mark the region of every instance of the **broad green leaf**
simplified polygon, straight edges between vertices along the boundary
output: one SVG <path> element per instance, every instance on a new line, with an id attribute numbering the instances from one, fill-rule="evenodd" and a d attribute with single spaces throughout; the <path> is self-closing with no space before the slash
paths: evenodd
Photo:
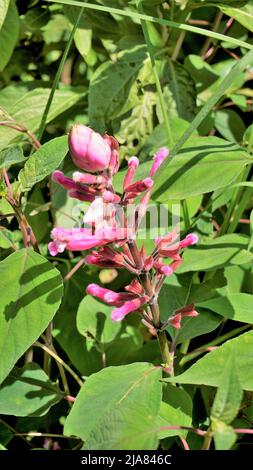
<path id="1" fill-rule="evenodd" d="M 18 146 L 12 146 L 0 152 L 0 168 L 6 167 L 4 168 L 8 169 L 13 164 L 21 163 L 26 160 L 26 159 L 23 154 L 22 147 L 17 145 Z"/>
<path id="2" fill-rule="evenodd" d="M 1 0 L 0 7 L 0 30 L 4 22 L 8 9 L 10 2 L 10 0 Z"/>
<path id="3" fill-rule="evenodd" d="M 30 131 L 35 132 L 39 127 L 42 115 L 44 110 L 50 93 L 50 89 L 37 87 L 29 91 L 21 93 L 19 87 L 15 92 L 12 86 L 9 86 L 0 91 L 0 107 L 3 107 L 15 121 L 27 127 Z M 50 122 L 62 113 L 70 108 L 86 95 L 86 91 L 84 87 L 74 87 L 64 90 L 56 90 L 47 119 L 47 123 Z M 23 135 L 12 129 L 0 127 L 0 149 L 5 148 L 14 138 L 15 141 L 23 139 Z"/>
<path id="4" fill-rule="evenodd" d="M 0 57 L 0 73 L 5 68 L 11 57 L 17 41 L 19 33 L 19 17 L 17 8 L 14 0 L 8 2 L 1 0 L 1 4 L 3 1 L 3 6 L 0 6 L 0 48 L 1 52 Z M 8 7 L 7 12 L 6 11 L 6 7 Z M 1 18 L 2 20 L 2 27 L 1 24 Z M 4 10 L 6 13 L 4 14 Z"/>
<path id="5" fill-rule="evenodd" d="M 190 289 L 177 285 L 164 284 L 159 295 L 159 304 L 162 321 L 166 321 L 171 316 L 172 316 L 175 310 L 183 306 L 187 303 L 196 302 L 204 295 L 205 298 L 205 286 L 195 286 Z M 198 336 L 212 331 L 216 329 L 222 321 L 222 317 L 211 312 L 205 309 L 199 309 L 199 316 L 194 318 L 186 317 L 182 320 L 181 328 L 177 333 L 177 343 L 179 344 Z M 175 329 L 169 326 L 166 328 L 172 338 L 175 336 Z M 213 292 L 210 282 L 207 287 L 208 295 L 212 296 Z"/>
<path id="6" fill-rule="evenodd" d="M 206 62 L 199 56 L 194 54 L 190 54 L 185 57 L 184 65 L 186 69 L 191 75 L 195 82 L 198 93 L 210 86 L 219 78 L 219 74 Z"/>
<path id="7" fill-rule="evenodd" d="M 192 401 L 189 395 L 186 391 L 181 388 L 177 388 L 175 394 L 175 388 L 170 384 L 166 384 L 169 385 L 165 388 L 164 393 L 163 402 L 162 400 L 157 423 L 160 428 L 166 426 L 191 426 L 192 418 Z M 179 435 L 185 437 L 189 431 L 182 430 L 178 430 L 160 429 L 159 434 L 159 438 L 162 439 L 168 437 Z"/>
<path id="8" fill-rule="evenodd" d="M 24 212 L 27 218 L 28 222 L 31 226 L 38 242 L 42 241 L 48 232 L 51 225 L 49 221 L 49 216 L 48 212 L 49 208 L 44 199 L 42 193 L 41 189 L 39 187 L 35 187 L 33 191 L 29 194 L 29 198 L 25 206 Z"/>
<path id="9" fill-rule="evenodd" d="M 243 135 L 245 131 L 245 125 L 241 117 L 233 110 L 227 109 L 223 109 L 215 112 L 215 126 L 221 135 L 225 138 L 230 141 L 237 142 L 241 142 Z"/>
<path id="10" fill-rule="evenodd" d="M 253 355 L 252 351 L 253 345 L 253 331 L 249 332 L 245 333 L 234 339 L 228 341 L 214 351 L 210 352 L 181 374 L 173 378 L 163 379 L 167 382 L 170 382 L 194 384 L 199 384 L 215 386 L 219 386 L 223 378 L 226 361 L 232 350 L 235 356 L 236 369 L 238 374 L 238 378 L 243 389 L 253 391 Z"/>
<path id="11" fill-rule="evenodd" d="M 229 450 L 233 446 L 236 441 L 237 436 L 232 427 L 221 421 L 217 419 L 213 419 L 212 426 L 214 437 L 215 449 L 218 450 Z"/>
<path id="12" fill-rule="evenodd" d="M 252 157 L 248 154 L 240 149 L 237 145 L 219 138 L 213 137 L 206 137 L 198 138 L 192 137 L 179 152 L 176 156 L 169 160 L 165 171 L 160 173 L 155 185 L 153 197 L 160 202 L 165 202 L 169 199 L 185 199 L 190 196 L 209 192 L 228 185 L 235 180 L 242 169 L 248 164 L 252 163 Z"/>
<path id="13" fill-rule="evenodd" d="M 37 183 L 42 180 L 47 176 L 51 174 L 60 164 L 66 155 L 68 151 L 67 135 L 61 137 L 57 137 L 44 144 L 44 145 L 31 156 L 29 158 L 20 172 L 18 176 L 19 181 L 21 184 L 21 191 L 28 191 Z"/>
<path id="14" fill-rule="evenodd" d="M 196 304 L 200 306 L 211 310 L 226 318 L 229 318 L 233 320 L 253 324 L 253 297 L 251 294 L 243 293 L 233 293 L 226 295 L 207 300 Z"/>
<path id="15" fill-rule="evenodd" d="M 3 381 L 18 360 L 22 355 L 44 331 L 58 309 L 61 300 L 62 292 L 62 281 L 59 272 L 43 257 L 30 249 L 23 249 L 12 254 L 3 260 L 0 264 L 0 284 L 2 295 L 0 301 L 0 383 Z"/>
<path id="16" fill-rule="evenodd" d="M 231 6 L 225 6 L 223 0 L 218 6 L 222 12 L 229 16 L 233 18 L 245 27 L 250 31 L 253 32 L 253 1 L 249 0 L 245 5 L 237 5 L 235 1 Z"/>
<path id="17" fill-rule="evenodd" d="M 80 334 L 84 336 L 89 340 L 94 342 L 98 344 L 103 344 L 108 343 L 114 339 L 119 332 L 121 328 L 121 324 L 118 322 L 113 322 L 110 317 L 113 308 L 98 301 L 88 294 L 82 301 L 79 306 L 77 314 L 77 328 Z"/>
<path id="18" fill-rule="evenodd" d="M 207 240 L 202 244 L 198 244 L 193 248 L 188 249 L 184 252 L 183 259 L 185 260 L 177 272 L 182 273 L 190 271 L 209 270 L 216 268 L 220 268 L 229 265 L 238 265 L 247 263 L 253 260 L 253 254 L 247 251 L 248 237 L 237 234 L 230 234 L 211 240 Z"/>
<path id="19" fill-rule="evenodd" d="M 234 181 L 242 169 L 248 164 L 252 163 L 253 157 L 242 150 L 234 143 L 215 137 L 191 137 L 177 155 L 171 159 L 168 157 L 168 166 L 159 175 L 155 183 L 153 195 L 153 199 L 163 203 L 169 200 L 181 200 L 186 198 L 215 190 L 219 188 L 225 187 Z M 148 175 L 152 162 L 150 158 L 149 162 L 144 163 L 139 166 L 136 172 L 136 179 L 140 179 Z M 116 189 L 120 188 L 125 174 L 125 170 L 120 172 L 116 179 Z M 157 140 L 156 145 L 156 150 L 164 144 L 161 140 Z"/>
<path id="20" fill-rule="evenodd" d="M 88 378 L 78 395 L 65 424 L 64 435 L 75 435 L 81 437 L 85 442 L 85 449 L 114 450 L 156 449 L 158 444 L 156 432 L 152 432 L 153 424 L 158 416 L 161 399 L 161 384 L 159 380 L 161 376 L 161 370 L 147 363 L 136 363 L 123 366 L 106 368 Z"/>
<path id="21" fill-rule="evenodd" d="M 138 72 L 145 58 L 145 47 L 143 46 L 127 53 L 116 62 L 104 62 L 95 72 L 90 82 L 89 93 L 89 118 L 91 127 L 94 127 L 101 132 L 104 132 L 112 118 L 121 115 L 124 105 L 124 113 L 128 111 L 125 108 L 125 104 L 129 95 L 131 87 Z"/>
<path id="22" fill-rule="evenodd" d="M 50 381 L 48 377 L 42 369 L 36 363 L 27 363 L 22 369 L 14 368 L 2 384 L 0 388 L 0 413 L 3 414 L 18 416 L 42 416 L 46 414 L 51 407 L 62 399 L 64 395 L 56 384 Z"/>
<path id="23" fill-rule="evenodd" d="M 239 381 L 233 351 L 231 351 L 229 356 L 228 356 L 225 364 L 224 373 L 218 389 L 212 406 L 211 413 L 211 419 L 217 419 L 229 425 L 237 415 L 240 408 L 241 401 L 243 396 L 243 392 Z"/>

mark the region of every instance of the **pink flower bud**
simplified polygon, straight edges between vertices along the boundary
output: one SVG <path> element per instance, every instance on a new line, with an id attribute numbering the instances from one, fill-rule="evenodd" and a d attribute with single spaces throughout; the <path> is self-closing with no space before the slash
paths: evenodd
<path id="1" fill-rule="evenodd" d="M 77 189 L 77 185 L 76 184 L 71 178 L 67 177 L 63 174 L 63 172 L 57 170 L 53 172 L 52 176 L 52 180 L 57 183 L 61 185 L 64 189 L 68 190 L 73 189 Z"/>
<path id="2" fill-rule="evenodd" d="M 180 248 L 184 248 L 191 245 L 196 244 L 198 241 L 198 236 L 195 234 L 188 234 L 185 238 L 185 239 L 180 242 Z"/>
<path id="3" fill-rule="evenodd" d="M 154 161 L 150 171 L 150 177 L 152 177 L 156 172 L 165 159 L 167 158 L 169 154 L 169 150 L 165 147 L 162 147 L 154 156 Z"/>
<path id="4" fill-rule="evenodd" d="M 129 313 L 139 309 L 139 308 L 147 302 L 147 297 L 142 297 L 144 298 L 137 298 L 130 301 L 126 301 L 122 306 L 112 311 L 111 318 L 114 321 L 119 321 L 123 320 L 125 316 Z"/>
<path id="5" fill-rule="evenodd" d="M 124 190 L 131 184 L 137 168 L 139 164 L 139 159 L 136 157 L 134 156 L 130 158 L 128 162 L 128 169 L 124 179 L 123 186 Z"/>
<path id="6" fill-rule="evenodd" d="M 108 166 L 111 158 L 111 149 L 107 141 L 102 136 L 91 129 L 81 124 L 77 124 L 72 127 L 69 134 L 69 147 L 72 158 L 76 166 L 84 170 L 91 172 L 96 172 L 105 170 Z"/>
<path id="7" fill-rule="evenodd" d="M 169 319 L 169 324 L 176 329 L 180 329 L 181 327 L 181 314 L 179 313 L 173 316 Z"/>

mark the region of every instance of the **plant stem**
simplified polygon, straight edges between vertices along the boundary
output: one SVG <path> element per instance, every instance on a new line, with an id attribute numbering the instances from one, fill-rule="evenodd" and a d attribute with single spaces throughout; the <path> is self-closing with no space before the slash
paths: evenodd
<path id="1" fill-rule="evenodd" d="M 60 80 L 64 66 L 66 60 L 77 28 L 83 13 L 84 9 L 81 8 L 74 25 L 64 51 L 59 65 L 56 73 L 50 93 L 47 101 L 45 109 L 43 113 L 40 125 L 38 132 L 38 140 L 41 140 L 46 126 L 48 116 L 52 101 Z"/>
<path id="2" fill-rule="evenodd" d="M 200 348 L 188 354 L 184 357 L 181 360 L 179 364 L 181 366 L 185 365 L 185 364 L 194 359 L 205 352 L 204 350 L 207 350 L 207 348 L 218 345 L 227 340 L 243 332 L 252 327 L 251 325 L 245 325 L 243 326 L 235 329 L 223 335 L 208 343 L 204 345 Z"/>
<path id="3" fill-rule="evenodd" d="M 69 372 L 76 381 L 81 388 L 83 386 L 83 382 L 82 381 L 76 373 L 72 370 L 68 364 L 59 357 L 56 353 L 51 350 L 45 345 L 42 344 L 37 341 L 34 344 L 35 347 L 38 347 L 44 350 L 45 351 L 50 355 L 60 364 Z"/>
<path id="4" fill-rule="evenodd" d="M 150 40 L 148 29 L 145 21 L 141 19 L 141 24 L 148 51 L 152 67 L 155 80 L 161 108 L 166 129 L 168 137 L 168 144 L 173 146 L 174 141 L 172 132 L 169 121 L 164 98 L 157 69 L 156 64 L 155 58 L 153 52 L 153 48 L 152 44 Z M 136 0 L 136 4 L 139 11 L 143 14 L 142 4 L 137 0 Z"/>
<path id="5" fill-rule="evenodd" d="M 90 3 L 82 4 L 84 3 L 80 1 L 70 0 L 47 0 L 47 2 L 53 3 L 57 3 L 71 5 L 77 7 L 82 7 L 86 9 L 90 9 L 117 15 L 124 16 L 132 18 L 136 20 L 143 20 L 171 27 L 177 29 L 188 31 L 208 37 L 211 37 L 223 41 L 228 41 L 231 43 L 241 47 L 245 47 L 247 49 L 253 49 L 252 44 L 237 39 L 233 37 L 228 36 L 202 28 L 196 27 L 188 24 L 175 22 L 162 18 L 152 16 L 131 11 L 107 6 Z"/>
<path id="6" fill-rule="evenodd" d="M 185 199 L 181 201 L 183 211 L 184 225 L 185 231 L 188 231 L 191 225 L 189 213 L 188 208 L 187 202 Z"/>
<path id="7" fill-rule="evenodd" d="M 215 32 L 218 28 L 220 24 L 223 14 L 223 12 L 219 11 L 218 11 L 214 20 L 213 27 L 212 25 L 211 31 Z M 201 57 L 204 58 L 206 53 L 210 46 L 212 42 L 212 38 L 210 37 L 208 37 L 204 42 L 204 43 L 201 49 L 200 54 Z"/>
<path id="8" fill-rule="evenodd" d="M 212 434 L 210 428 L 206 433 L 204 437 L 204 441 L 203 443 L 202 450 L 210 450 L 210 448 L 212 441 Z"/>
<path id="9" fill-rule="evenodd" d="M 157 331 L 157 337 L 161 353 L 163 362 L 165 366 L 166 369 L 170 369 L 171 365 L 171 357 L 170 355 L 168 343 L 165 331 Z"/>

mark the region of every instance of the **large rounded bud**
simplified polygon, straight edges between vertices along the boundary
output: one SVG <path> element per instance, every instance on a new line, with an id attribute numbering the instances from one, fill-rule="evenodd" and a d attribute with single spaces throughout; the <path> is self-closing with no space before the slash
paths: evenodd
<path id="1" fill-rule="evenodd" d="M 107 141 L 102 136 L 91 129 L 81 124 L 77 124 L 72 127 L 69 134 L 69 147 L 72 159 L 76 166 L 84 170 L 91 172 L 99 172 L 105 170 L 109 165 L 111 157 L 111 149 Z"/>

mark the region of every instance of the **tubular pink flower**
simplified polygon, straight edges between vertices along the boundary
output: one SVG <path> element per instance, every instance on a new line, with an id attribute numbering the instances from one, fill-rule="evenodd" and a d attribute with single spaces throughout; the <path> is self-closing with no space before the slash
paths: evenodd
<path id="1" fill-rule="evenodd" d="M 169 324 L 176 329 L 180 329 L 181 327 L 181 314 L 179 313 L 173 316 L 169 319 Z"/>
<path id="2" fill-rule="evenodd" d="M 88 173 L 74 172 L 73 175 L 73 180 L 75 183 L 90 184 L 95 184 L 97 183 L 97 179 L 98 177 L 94 175 L 92 175 Z"/>
<path id="3" fill-rule="evenodd" d="M 85 189 L 78 190 L 74 190 L 74 189 L 68 191 L 68 193 L 69 197 L 83 201 L 89 202 L 93 202 L 96 197 L 97 193 L 94 189 L 94 192 L 90 190 L 90 187 L 89 190 L 86 191 Z"/>
<path id="4" fill-rule="evenodd" d="M 183 316 L 191 317 L 195 317 L 199 315 L 199 314 L 195 309 L 195 308 L 194 304 L 190 304 L 188 305 L 183 307 L 175 311 L 176 314 L 179 313 Z"/>
<path id="5" fill-rule="evenodd" d="M 87 286 L 86 290 L 87 294 L 89 294 L 95 297 L 96 297 L 110 305 L 119 307 L 123 305 L 126 301 L 130 301 L 134 298 L 133 294 L 125 292 L 121 292 L 117 293 L 113 291 L 99 286 L 99 285 L 95 284 L 91 284 Z"/>
<path id="6" fill-rule="evenodd" d="M 69 135 L 69 147 L 72 158 L 76 166 L 84 170 L 91 172 L 96 172 L 105 170 L 109 165 L 111 157 L 111 149 L 107 141 L 102 136 L 86 126 L 80 124 L 76 124 L 71 129 Z"/>
<path id="7" fill-rule="evenodd" d="M 89 255 L 86 258 L 86 262 L 87 264 L 91 264 L 103 267 L 118 268 L 125 266 L 125 261 L 123 255 L 120 253 L 116 252 L 107 246 L 104 246 L 106 247 L 102 247 L 98 252 L 94 251 Z"/>
<path id="8" fill-rule="evenodd" d="M 74 189 L 78 189 L 78 187 L 76 183 L 70 178 L 65 176 L 62 171 L 57 170 L 53 172 L 52 176 L 52 180 L 62 186 L 64 189 L 69 190 Z"/>
<path id="9" fill-rule="evenodd" d="M 185 239 L 180 242 L 180 249 L 184 248 L 191 245 L 196 244 L 198 241 L 198 236 L 195 234 L 188 234 L 185 238 Z"/>
<path id="10" fill-rule="evenodd" d="M 119 196 L 111 191 L 107 190 L 103 192 L 102 195 L 104 202 L 109 203 L 119 203 L 121 199 L 120 196 Z"/>
<path id="11" fill-rule="evenodd" d="M 140 193 L 145 191 L 148 189 L 152 188 L 153 184 L 153 182 L 151 178 L 149 177 L 142 180 L 140 180 L 132 184 L 125 188 L 125 192 L 128 193 L 136 193 L 136 195 L 140 194 Z"/>
<path id="12" fill-rule="evenodd" d="M 112 175 L 113 175 L 118 172 L 119 166 L 119 158 L 118 151 L 116 150 L 112 150 L 111 157 L 108 169 L 109 169 Z"/>
<path id="13" fill-rule="evenodd" d="M 83 228 L 79 228 L 67 229 L 57 228 L 53 229 L 51 233 L 51 237 L 53 240 L 50 245 L 50 252 L 54 257 L 58 252 L 62 252 L 65 248 L 71 251 L 84 251 L 92 248 L 97 247 L 104 245 L 108 243 L 115 242 L 121 239 L 122 233 L 117 228 L 113 227 L 103 227 L 102 229 L 96 230 L 93 235 L 91 229 Z M 61 242 L 60 244 L 57 242 Z"/>
<path id="14" fill-rule="evenodd" d="M 154 161 L 152 166 L 150 172 L 149 176 L 152 177 L 156 172 L 165 159 L 167 158 L 169 154 L 169 150 L 165 147 L 162 147 L 154 156 Z"/>
<path id="15" fill-rule="evenodd" d="M 139 164 L 139 159 L 136 157 L 134 156 L 130 158 L 128 162 L 128 169 L 124 179 L 123 186 L 124 190 L 131 184 L 135 174 L 137 168 Z"/>
<path id="16" fill-rule="evenodd" d="M 111 318 L 114 321 L 119 321 L 123 320 L 126 315 L 138 309 L 147 302 L 147 297 L 143 297 L 141 298 L 137 298 L 130 301 L 126 301 L 122 306 L 112 311 Z"/>

